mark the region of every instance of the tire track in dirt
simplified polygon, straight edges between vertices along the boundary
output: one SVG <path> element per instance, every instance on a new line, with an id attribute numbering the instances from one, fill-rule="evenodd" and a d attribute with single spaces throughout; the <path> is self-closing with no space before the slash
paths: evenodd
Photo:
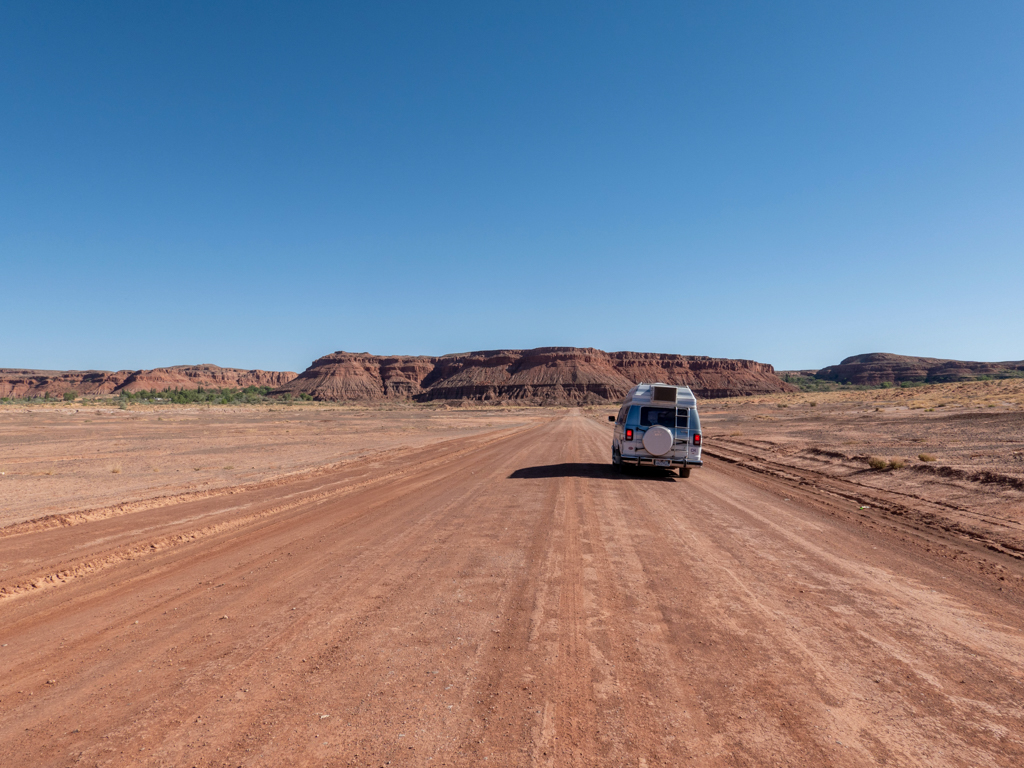
<path id="1" fill-rule="evenodd" d="M 394 503 L 398 498 L 392 493 L 374 497 L 370 503 L 359 505 L 356 520 L 331 521 L 328 530 L 343 537 L 347 535 L 346 529 L 356 525 L 363 529 L 363 524 L 368 522 L 375 533 L 373 539 L 360 538 L 364 543 L 356 545 L 356 551 L 386 545 L 389 565 L 385 567 L 378 556 L 374 562 L 355 562 L 343 568 L 351 579 L 346 585 L 346 594 L 364 606 L 363 616 L 372 616 L 393 600 L 395 590 L 406 589 L 413 581 L 409 576 L 409 569 L 417 565 L 417 558 L 409 555 L 412 551 L 431 552 L 436 548 L 417 542 L 417 535 L 438 524 L 437 516 L 479 490 L 479 486 L 489 479 L 482 475 L 478 483 L 471 485 L 452 483 L 452 473 L 459 471 L 447 464 L 418 486 L 401 487 L 399 496 L 413 496 L 426 492 L 429 497 L 443 490 L 456 496 L 442 509 L 420 519 L 411 520 L 404 510 L 393 509 L 390 514 L 371 520 L 367 518 L 374 509 Z M 262 638 L 254 653 L 281 676 L 279 653 L 268 659 L 268 653 L 258 649 L 268 647 L 278 651 L 297 643 L 306 648 L 310 658 L 316 658 L 313 640 L 308 636 L 315 618 L 295 620 L 294 626 L 278 627 L 278 622 L 271 621 L 270 634 Z M 322 563 L 298 558 L 286 559 L 282 551 L 273 551 L 274 556 L 260 554 L 257 561 L 245 563 L 250 572 L 261 568 L 274 574 L 275 581 L 287 583 L 303 582 L 305 578 L 314 579 L 313 574 L 322 569 Z M 212 661 L 188 663 L 188 669 L 211 667 L 208 673 L 194 673 L 185 681 L 181 690 L 221 690 L 231 680 L 244 680 L 238 685 L 254 689 L 259 683 L 244 675 L 255 666 L 240 661 L 241 678 L 227 673 L 217 661 L 219 656 Z M 294 543 L 312 535 L 311 531 L 319 530 L 318 520 L 308 514 L 302 519 L 275 520 L 271 530 L 260 531 L 260 541 L 265 541 L 273 532 L 282 542 L 278 550 L 295 549 Z M 189 566 L 189 560 L 208 564 L 211 559 L 223 560 L 228 554 L 252 546 L 245 540 L 223 540 L 217 551 L 210 552 L 210 542 L 205 542 L 203 551 L 169 553 L 178 561 L 172 572 Z M 294 595 L 274 598 L 285 601 L 276 606 L 275 614 L 312 617 L 324 612 L 331 613 L 322 603 L 318 586 L 313 586 L 311 595 L 305 598 Z M 223 731 L 223 717 L 203 716 L 219 702 L 207 696 L 211 700 L 192 701 L 192 716 L 198 711 L 200 720 L 191 731 L 204 731 L 203 721 L 216 724 Z M 217 608 L 202 611 L 211 630 L 221 626 L 217 620 L 220 610 L 229 610 L 222 600 Z M 290 676 L 297 678 L 289 687 L 304 691 L 308 681 L 302 679 L 303 670 L 292 669 Z M 175 611 L 181 598 L 176 597 L 169 603 L 163 603 L 148 611 L 150 618 L 162 607 L 166 611 Z M 191 637 L 184 630 L 174 639 L 175 643 L 194 646 L 201 636 Z M 118 734 L 119 739 L 129 741 L 142 740 L 144 734 L 122 729 Z M 133 715 L 133 720 L 145 720 L 160 709 L 152 706 Z M 157 751 L 164 756 L 174 754 L 185 760 L 186 752 L 176 752 L 167 745 Z M 143 585 L 137 581 L 131 585 L 118 588 L 123 593 L 137 592 Z M 519 445 L 525 451 L 534 441 L 528 437 L 521 437 L 518 441 L 507 440 Z M 192 591 L 191 599 L 195 600 L 196 594 L 215 589 L 212 584 Z M 230 648 L 231 657 L 242 655 L 243 643 Z M 237 738 L 249 750 L 260 740 Z M 195 739 L 178 745 L 183 749 L 196 747 Z M 320 704 L 319 711 L 339 711 L 329 704 Z M 211 649 L 203 647 L 194 651 L 201 659 Z M 509 446 L 503 445 L 500 450 L 492 449 L 494 457 L 504 453 Z M 449 537 L 460 527 L 450 522 Z M 251 611 L 265 611 L 263 606 L 251 605 Z M 222 573 L 217 578 L 231 580 L 231 574 Z M 27 683 L 19 677 L 13 681 L 17 686 Z M 345 686 L 358 688 L 358 679 Z M 267 694 L 273 704 L 281 705 L 272 695 Z M 396 559 L 403 567 L 397 568 L 391 564 Z M 304 522 L 303 528 L 296 528 L 296 522 Z M 88 711 L 88 707 L 76 707 L 81 711 Z M 281 571 L 284 561 L 289 566 Z M 275 753 L 280 745 L 272 745 Z M 426 541 L 431 541 L 431 536 L 424 536 Z M 200 565 L 205 572 L 207 565 Z M 332 618 L 332 625 L 339 621 Z M 179 697 L 171 695 L 171 701 Z"/>
<path id="2" fill-rule="evenodd" d="M 324 465 L 308 470 L 289 473 L 261 481 L 154 497 L 62 514 L 48 515 L 0 527 L 0 539 L 64 527 L 72 526 L 168 506 L 175 506 L 194 501 L 244 493 L 260 492 L 285 486 L 292 486 L 305 480 L 336 475 L 347 470 L 361 473 L 360 467 L 386 462 L 396 463 L 405 457 L 412 457 L 413 462 L 423 462 L 416 454 L 435 453 L 447 459 L 465 455 L 474 448 L 459 446 L 469 441 L 481 441 L 485 445 L 496 440 L 495 432 L 505 432 L 509 430 L 494 430 L 481 435 L 444 441 L 414 448 L 397 448 L 381 451 L 371 451 L 363 455 Z M 386 476 L 381 475 L 368 482 L 375 482 L 400 476 L 400 471 Z M 518 430 L 531 428 L 522 426 Z M 360 487 L 354 483 L 352 487 Z"/>
<path id="3" fill-rule="evenodd" d="M 867 567 L 864 546 L 837 546 L 837 555 L 761 512 L 764 508 L 794 526 L 794 516 L 775 498 L 739 487 L 711 471 L 693 486 L 682 484 L 686 513 L 674 513 L 650 485 L 637 485 L 637 507 L 662 517 L 661 536 L 674 531 L 677 550 L 688 549 L 693 567 L 691 576 L 704 600 L 681 605 L 669 596 L 670 587 L 651 585 L 671 607 L 674 647 L 698 646 L 687 657 L 691 678 L 696 665 L 707 697 L 702 708 L 720 737 L 718 759 L 732 758 L 739 764 L 785 759 L 797 752 L 810 764 L 853 765 L 882 762 L 1010 765 L 1023 754 L 1019 739 L 1010 744 L 992 734 L 1010 732 L 1023 726 L 1012 692 L 1020 677 L 1014 666 L 1021 657 L 1020 635 L 1001 625 L 981 627 L 966 605 L 896 577 L 891 571 Z M 961 700 L 961 670 L 971 669 L 973 679 L 991 681 L 973 702 Z M 799 520 L 799 529 L 849 545 L 849 539 L 815 521 Z M 650 569 L 665 561 L 654 546 L 643 549 Z M 924 735 L 919 729 L 923 719 L 946 724 Z M 943 576 L 923 569 L 915 576 L 939 584 Z M 956 624 L 956 642 L 944 634 Z M 978 634 L 988 634 L 988 642 L 977 644 Z"/>
<path id="4" fill-rule="evenodd" d="M 925 531 L 953 543 L 966 541 L 983 545 L 993 552 L 1024 562 L 1024 529 L 1016 517 L 998 518 L 984 514 L 978 514 L 964 507 L 928 500 L 918 495 L 882 489 L 831 476 L 823 472 L 798 467 L 718 444 L 712 449 L 703 449 L 706 455 L 773 478 L 797 487 L 808 486 L 819 496 L 831 495 L 865 508 L 865 517 L 884 516 L 887 522 L 912 530 Z"/>
<path id="5" fill-rule="evenodd" d="M 434 467 L 459 461 L 471 453 L 505 440 L 508 435 L 496 437 L 492 434 L 445 442 L 437 447 L 437 454 L 424 459 L 415 457 L 411 466 L 394 466 L 407 459 L 407 452 L 401 451 L 382 460 L 387 469 L 367 479 L 363 470 L 356 469 L 354 478 L 347 463 L 336 467 L 282 480 L 198 495 L 186 493 L 175 506 L 179 513 L 168 521 L 156 515 L 149 515 L 141 521 L 139 513 L 170 505 L 142 502 L 136 511 L 132 505 L 120 506 L 73 517 L 73 521 L 57 526 L 49 518 L 37 529 L 34 522 L 17 525 L 7 536 L 55 531 L 51 537 L 34 536 L 30 543 L 0 541 L 0 562 L 6 563 L 1 572 L 6 583 L 0 585 L 0 600 L 13 598 L 28 592 L 60 586 L 129 560 L 137 560 L 168 548 L 194 543 L 210 536 L 236 531 L 263 519 L 314 503 L 322 502 L 384 483 L 396 482 Z M 120 543 L 112 549 L 101 548 L 106 541 L 119 541 L 125 538 L 123 527 L 117 520 L 105 530 L 94 525 L 92 531 L 99 530 L 98 552 L 60 561 L 29 572 L 19 572 L 15 563 L 36 560 L 48 549 L 46 540 L 62 542 L 68 538 L 59 531 L 64 527 L 119 517 L 133 511 L 137 514 L 132 519 L 131 544 Z M 223 506 L 220 496 L 242 495 L 232 506 Z M 218 522 L 198 527 L 194 523 L 207 518 L 217 518 Z M 275 491 L 269 498 L 285 502 L 269 506 L 266 491 Z M 57 546 L 59 556 L 67 556 L 62 546 Z M 81 542 L 75 542 L 75 550 L 87 547 Z M 31 549 L 31 559 L 24 553 Z"/>

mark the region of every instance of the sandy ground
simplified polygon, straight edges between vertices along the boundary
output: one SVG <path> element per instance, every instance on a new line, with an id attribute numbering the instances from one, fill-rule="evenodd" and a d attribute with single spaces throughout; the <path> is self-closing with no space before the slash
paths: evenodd
<path id="1" fill-rule="evenodd" d="M 739 402 L 707 411 L 705 429 L 713 455 L 687 481 L 661 471 L 620 476 L 608 466 L 610 430 L 602 411 L 455 414 L 477 425 L 457 435 L 439 427 L 435 451 L 397 445 L 365 459 L 296 471 L 157 506 L 65 519 L 60 527 L 23 523 L 0 530 L 0 765 L 278 766 L 282 765 L 729 766 L 1020 766 L 1024 761 L 1024 569 L 1014 554 L 948 529 L 908 523 L 887 509 L 865 508 L 827 483 L 853 482 L 846 476 L 812 481 L 741 448 L 740 439 L 762 446 L 779 436 L 746 435 L 775 404 Z M 745 432 L 726 449 L 720 428 Z M 378 425 L 406 417 L 377 413 Z"/>
<path id="2" fill-rule="evenodd" d="M 709 401 L 701 413 L 706 438 L 705 449 L 711 456 L 817 490 L 839 501 L 853 501 L 869 509 L 870 517 L 882 513 L 890 521 L 979 543 L 1017 557 L 1024 555 L 1024 406 L 1024 381 L 1013 380 L 888 390 Z M 872 469 L 870 459 L 886 460 L 886 469 Z"/>
<path id="3" fill-rule="evenodd" d="M 0 527 L 49 515 L 95 515 L 139 509 L 180 500 L 183 494 L 197 495 L 268 481 L 345 462 L 362 460 L 397 447 L 422 448 L 439 441 L 492 429 L 498 417 L 506 426 L 530 422 L 532 410 L 443 410 L 408 407 L 386 410 L 316 404 L 271 407 L 185 407 L 136 405 L 124 410 L 114 407 L 34 406 L 0 406 Z"/>

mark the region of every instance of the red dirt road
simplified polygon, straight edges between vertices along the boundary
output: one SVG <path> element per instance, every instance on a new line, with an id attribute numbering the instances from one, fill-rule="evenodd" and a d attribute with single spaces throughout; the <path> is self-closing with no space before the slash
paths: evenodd
<path id="1" fill-rule="evenodd" d="M 608 426 L 573 413 L 544 423 L 456 438 L 435 452 L 393 450 L 366 465 L 352 465 L 246 490 L 45 530 L 17 529 L 0 535 L 0 762 L 4 766 L 130 765 L 175 766 L 526 766 L 852 766 L 879 765 L 1019 766 L 1024 764 L 1024 618 L 1019 593 L 986 574 L 970 575 L 906 536 L 844 518 L 808 491 L 711 459 L 687 481 L 664 475 L 617 476 L 610 470 Z"/>

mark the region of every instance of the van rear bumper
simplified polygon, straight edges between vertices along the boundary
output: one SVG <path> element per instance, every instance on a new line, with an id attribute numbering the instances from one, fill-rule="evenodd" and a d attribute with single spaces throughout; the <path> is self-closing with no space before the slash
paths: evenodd
<path id="1" fill-rule="evenodd" d="M 654 466 L 656 460 L 660 461 L 663 459 L 656 459 L 653 457 L 640 456 L 642 457 L 629 457 L 623 456 L 620 461 L 624 464 L 628 464 L 636 466 Z M 702 460 L 671 459 L 671 467 L 675 468 L 694 467 L 702 467 Z"/>

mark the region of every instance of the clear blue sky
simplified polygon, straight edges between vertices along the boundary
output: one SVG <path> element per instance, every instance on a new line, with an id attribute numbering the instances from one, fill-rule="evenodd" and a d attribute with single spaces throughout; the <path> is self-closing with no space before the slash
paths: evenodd
<path id="1" fill-rule="evenodd" d="M 387 354 L 436 354 L 483 349 L 567 345 L 756 359 L 783 368 L 821 367 L 869 350 L 979 360 L 1024 359 L 1024 3 L 851 2 L 481 3 L 42 2 L 1 0 L 0 5 L 0 367 L 135 369 L 205 361 L 233 367 L 302 370 L 316 357 L 339 349 Z"/>

